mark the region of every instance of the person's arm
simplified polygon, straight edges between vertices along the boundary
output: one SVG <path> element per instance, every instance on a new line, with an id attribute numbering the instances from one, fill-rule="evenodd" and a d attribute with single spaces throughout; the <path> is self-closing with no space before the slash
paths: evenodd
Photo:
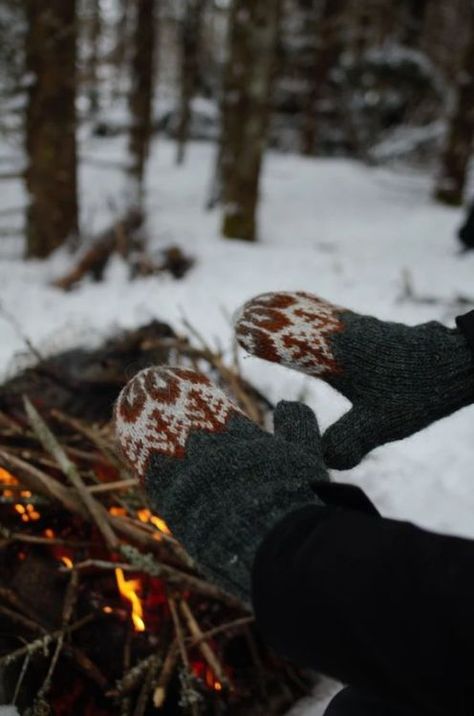
<path id="1" fill-rule="evenodd" d="M 308 506 L 289 514 L 274 527 L 260 546 L 254 562 L 252 579 L 253 601 L 257 623 L 263 637 L 281 655 L 302 666 L 310 667 L 347 683 L 402 702 L 410 703 L 427 713 L 461 716 L 474 714 L 474 541 L 430 533 L 411 524 L 382 518 L 368 511 L 329 506 Z"/>

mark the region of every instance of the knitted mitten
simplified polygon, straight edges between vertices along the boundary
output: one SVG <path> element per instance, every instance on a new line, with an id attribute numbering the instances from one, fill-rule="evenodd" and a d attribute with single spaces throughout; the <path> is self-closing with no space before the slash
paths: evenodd
<path id="1" fill-rule="evenodd" d="M 261 540 L 277 521 L 293 508 L 317 501 L 309 484 L 316 480 L 329 480 L 321 457 L 319 429 L 313 412 L 303 404 L 280 402 L 274 413 L 275 434 L 266 433 L 244 415 L 207 377 L 188 369 L 167 367 L 142 370 L 122 390 L 115 408 L 115 427 L 124 455 L 144 487 L 153 509 L 165 519 L 174 535 L 215 582 L 248 602 L 250 598 L 250 576 L 254 555 Z"/>
<path id="2" fill-rule="evenodd" d="M 250 353 L 325 380 L 349 399 L 354 406 L 323 435 L 323 454 L 328 466 L 345 470 L 357 465 L 366 453 L 379 445 L 406 437 L 435 421 L 474 401 L 474 370 L 473 355 L 462 332 L 433 322 L 411 327 L 357 314 L 304 292 L 290 293 L 281 292 L 259 295 L 245 304 L 236 317 L 235 329 L 238 342 Z"/>

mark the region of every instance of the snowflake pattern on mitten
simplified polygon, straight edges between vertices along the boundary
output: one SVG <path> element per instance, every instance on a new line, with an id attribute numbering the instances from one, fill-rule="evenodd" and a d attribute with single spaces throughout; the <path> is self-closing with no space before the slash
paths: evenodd
<path id="1" fill-rule="evenodd" d="M 304 292 L 287 293 L 280 292 L 263 294 L 246 303 L 236 317 L 236 333 L 238 341 L 248 352 L 270 361 L 279 363 L 287 367 L 293 367 L 297 364 L 299 370 L 313 376 L 320 376 L 340 373 L 340 368 L 332 350 L 330 339 L 333 335 L 344 330 L 344 325 L 339 316 L 340 308 Z"/>
<path id="2" fill-rule="evenodd" d="M 115 407 L 115 425 L 122 449 L 128 461 L 134 465 L 134 469 L 142 481 L 152 453 L 180 458 L 184 456 L 186 440 L 192 430 L 202 430 L 208 432 L 220 432 L 224 430 L 231 416 L 241 412 L 239 408 L 230 401 L 224 393 L 205 376 L 189 369 L 177 367 L 164 367 L 158 371 L 153 368 L 142 370 L 127 384 L 120 394 Z"/>

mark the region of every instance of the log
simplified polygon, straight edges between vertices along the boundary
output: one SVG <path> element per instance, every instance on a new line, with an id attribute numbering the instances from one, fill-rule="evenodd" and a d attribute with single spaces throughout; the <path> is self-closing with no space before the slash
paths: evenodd
<path id="1" fill-rule="evenodd" d="M 87 274 L 91 274 L 96 280 L 100 280 L 106 265 L 111 255 L 116 252 L 123 256 L 127 256 L 131 246 L 131 240 L 135 231 L 142 226 L 144 219 L 143 212 L 132 208 L 129 212 L 93 240 L 91 245 L 78 262 L 66 275 L 52 282 L 52 286 L 65 290 L 69 290 Z"/>

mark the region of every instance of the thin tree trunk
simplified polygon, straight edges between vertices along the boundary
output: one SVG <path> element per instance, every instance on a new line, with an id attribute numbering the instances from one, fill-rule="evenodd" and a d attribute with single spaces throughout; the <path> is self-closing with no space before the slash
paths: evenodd
<path id="1" fill-rule="evenodd" d="M 87 91 L 89 102 L 89 110 L 93 115 L 97 113 L 100 107 L 99 90 L 100 41 L 101 40 L 102 24 L 101 4 L 100 0 L 89 0 L 87 8 L 87 24 L 88 54 L 87 58 L 86 73 Z"/>
<path id="2" fill-rule="evenodd" d="M 468 166 L 472 151 L 474 132 L 474 1 L 471 5 L 470 34 L 465 54 L 463 66 L 459 74 L 457 102 L 450 123 L 446 147 L 442 159 L 441 173 L 435 191 L 435 198 L 444 203 L 451 205 L 461 205 L 463 201 L 464 190 L 466 182 Z"/>
<path id="3" fill-rule="evenodd" d="M 140 203 L 143 191 L 144 174 L 152 131 L 152 112 L 155 72 L 156 26 L 156 0 L 135 0 L 135 25 L 133 54 L 131 66 L 131 88 L 129 100 L 131 120 L 129 143 L 129 149 L 131 161 L 129 172 L 134 182 L 136 194 L 133 199 Z"/>
<path id="4" fill-rule="evenodd" d="M 115 31 L 116 39 L 113 53 L 114 71 L 113 89 L 112 93 L 114 98 L 120 97 L 123 72 L 128 59 L 129 39 L 129 32 L 131 9 L 131 0 L 118 0 L 119 4 L 119 17 L 117 21 Z"/>
<path id="5" fill-rule="evenodd" d="M 45 257 L 78 231 L 77 164 L 75 98 L 76 92 L 76 0 L 47 0 L 28 0 L 26 5 L 28 24 L 26 43 L 26 64 L 30 78 L 28 102 L 26 117 L 25 140 L 28 163 L 26 182 L 29 198 L 29 206 L 27 212 L 27 256 Z"/>
<path id="6" fill-rule="evenodd" d="M 230 53 L 226 64 L 221 114 L 222 132 L 221 174 L 224 209 L 222 232 L 224 237 L 254 241 L 257 237 L 256 214 L 258 200 L 260 171 L 266 142 L 274 71 L 281 5 L 280 0 L 234 0 L 231 10 L 229 40 Z"/>
<path id="7" fill-rule="evenodd" d="M 200 72 L 200 53 L 201 49 L 203 16 L 207 0 L 186 0 L 184 14 L 180 30 L 181 75 L 180 82 L 181 87 L 180 112 L 177 134 L 177 164 L 183 163 L 185 156 L 185 150 L 188 139 L 191 117 L 191 102 L 196 93 Z"/>
<path id="8" fill-rule="evenodd" d="M 301 136 L 301 145 L 302 153 L 306 155 L 313 155 L 316 149 L 318 129 L 317 122 L 318 106 L 324 85 L 342 50 L 340 27 L 341 17 L 346 3 L 345 0 L 326 0 L 321 18 L 318 20 L 315 7 L 314 16 L 312 52 L 308 53 L 308 59 L 306 67 L 308 89 L 303 109 L 303 118 Z"/>

